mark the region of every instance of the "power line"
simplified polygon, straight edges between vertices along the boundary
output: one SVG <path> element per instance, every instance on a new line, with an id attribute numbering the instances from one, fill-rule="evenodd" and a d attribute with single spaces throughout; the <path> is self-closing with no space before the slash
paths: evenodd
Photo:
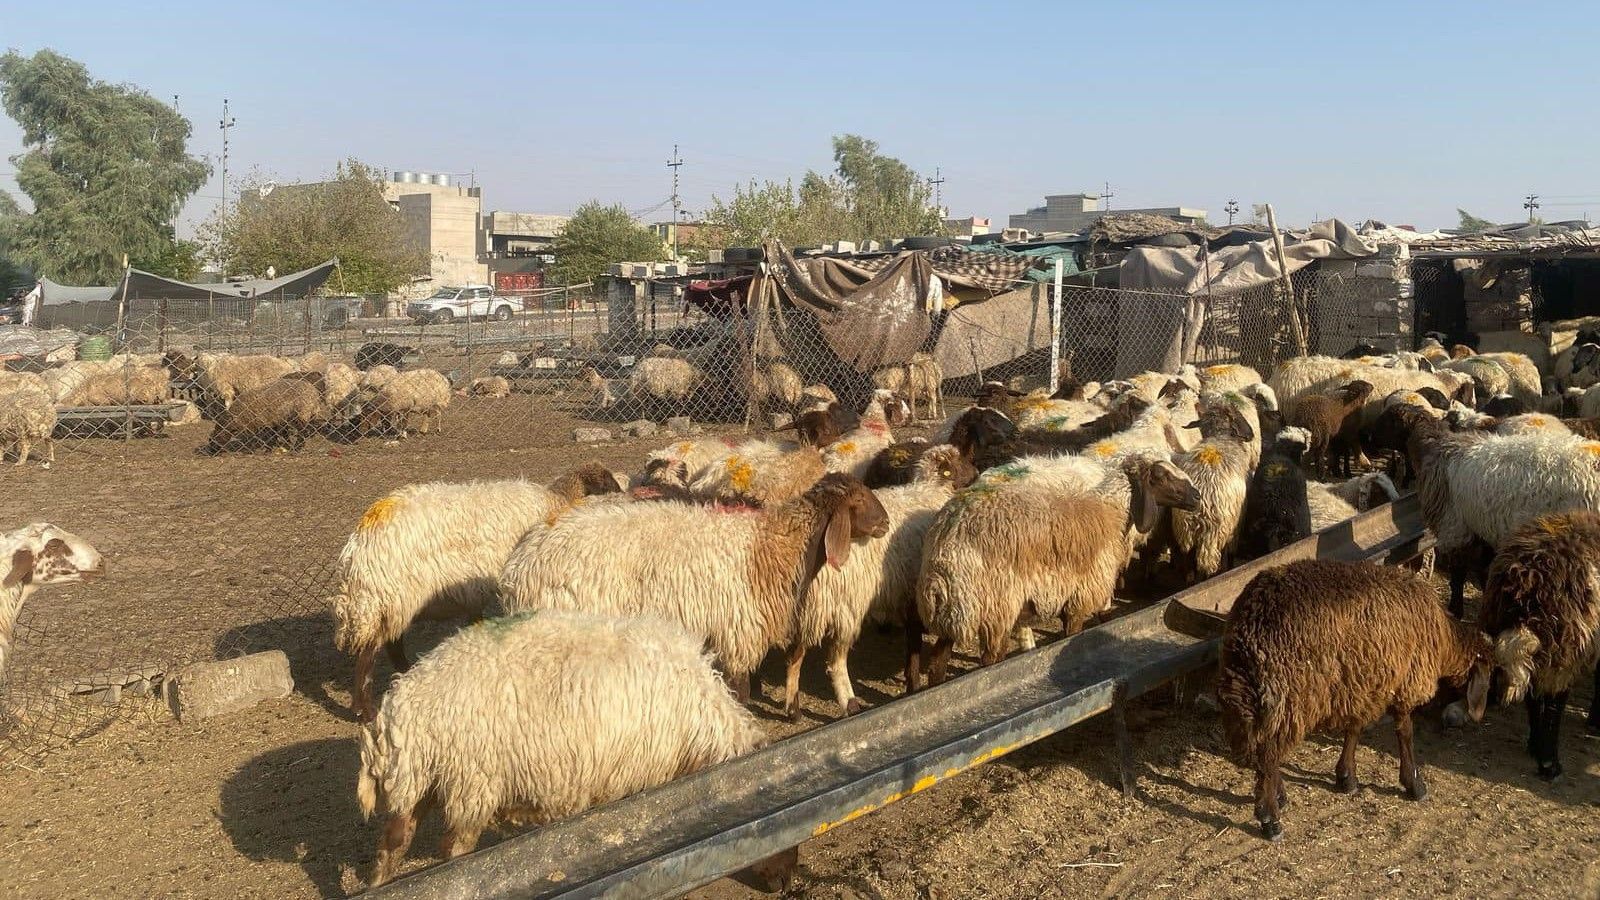
<path id="1" fill-rule="evenodd" d="M 927 183 L 932 187 L 935 193 L 935 207 L 943 217 L 944 213 L 942 202 L 942 184 L 946 182 L 942 175 L 940 167 L 936 167 L 935 176 L 931 178 L 926 179 Z"/>
<path id="2" fill-rule="evenodd" d="M 1102 211 L 1110 211 L 1110 200 L 1114 195 L 1108 182 L 1105 182 L 1102 197 Z"/>
<path id="3" fill-rule="evenodd" d="M 673 257 L 675 261 L 678 257 L 678 230 L 679 212 L 681 204 L 679 189 L 679 172 L 683 162 L 679 153 L 679 146 L 674 143 L 673 156 L 666 164 L 672 171 L 673 180 L 671 200 L 673 211 L 671 228 Z"/>
<path id="4" fill-rule="evenodd" d="M 1531 224 L 1536 218 L 1535 211 L 1540 208 L 1539 195 L 1530 192 L 1526 197 L 1523 207 L 1528 210 L 1528 219 Z"/>
<path id="5" fill-rule="evenodd" d="M 224 97 L 222 118 L 219 123 L 222 135 L 222 144 L 220 174 L 222 194 L 221 210 L 224 217 L 227 213 L 227 166 L 229 147 L 229 131 L 237 122 L 229 114 L 229 100 Z"/>

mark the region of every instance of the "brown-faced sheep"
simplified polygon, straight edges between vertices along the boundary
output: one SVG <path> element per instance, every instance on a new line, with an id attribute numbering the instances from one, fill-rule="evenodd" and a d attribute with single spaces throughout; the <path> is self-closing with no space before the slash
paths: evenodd
<path id="1" fill-rule="evenodd" d="M 279 379 L 239 394 L 231 406 L 218 412 L 213 432 L 202 452 L 211 455 L 227 451 L 267 449 L 283 446 L 298 452 L 308 437 L 316 432 L 328 419 L 328 411 L 319 385 L 305 377 Z"/>
<path id="2" fill-rule="evenodd" d="M 1223 636 L 1217 694 L 1230 745 L 1241 763 L 1255 768 L 1256 817 L 1267 839 L 1281 837 L 1280 810 L 1287 800 L 1279 768 L 1287 755 L 1313 730 L 1343 735 L 1345 746 L 1335 771 L 1336 786 L 1347 794 L 1356 791 L 1355 752 L 1362 730 L 1386 713 L 1394 718 L 1399 747 L 1399 781 L 1413 799 L 1422 800 L 1428 791 L 1412 747 L 1412 711 L 1433 697 L 1441 679 L 1466 690 L 1468 715 L 1481 721 L 1495 658 L 1488 640 L 1475 629 L 1448 616 L 1428 582 L 1401 569 L 1356 562 L 1305 560 L 1265 570 L 1250 581 L 1230 610 Z"/>
<path id="3" fill-rule="evenodd" d="M 1585 509 L 1540 516 L 1527 524 L 1501 545 L 1491 563 L 1478 625 L 1494 642 L 1496 659 L 1507 675 L 1507 702 L 1525 699 L 1529 723 L 1528 750 L 1536 761 L 1540 777 L 1550 781 L 1562 773 L 1558 750 L 1560 725 L 1569 690 L 1582 674 L 1594 667 L 1600 652 L 1600 512 Z M 1592 731 L 1600 730 L 1600 675 L 1598 671 L 1588 725 Z"/>
<path id="4" fill-rule="evenodd" d="M 1308 450 L 1311 462 L 1319 478 L 1328 475 L 1328 459 L 1332 456 L 1334 474 L 1347 477 L 1351 474 L 1349 456 L 1357 450 L 1357 438 L 1361 418 L 1359 414 L 1374 389 L 1368 381 L 1355 380 L 1328 394 L 1314 394 L 1301 397 L 1287 420 L 1290 426 L 1304 428 L 1309 434 Z"/>

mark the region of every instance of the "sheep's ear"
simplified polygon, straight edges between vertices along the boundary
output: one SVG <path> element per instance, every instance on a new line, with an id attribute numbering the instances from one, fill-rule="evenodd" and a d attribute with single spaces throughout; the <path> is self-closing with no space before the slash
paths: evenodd
<path id="1" fill-rule="evenodd" d="M 853 532 L 853 507 L 848 503 L 841 503 L 831 515 L 825 530 L 824 541 L 827 563 L 836 570 L 841 568 L 848 558 L 852 542 Z"/>
<path id="2" fill-rule="evenodd" d="M 1130 511 L 1134 526 L 1140 534 L 1149 534 L 1157 523 L 1160 512 L 1156 499 L 1148 484 L 1149 467 L 1139 466 L 1132 474 L 1130 481 L 1132 491 Z"/>
<path id="3" fill-rule="evenodd" d="M 32 578 L 34 562 L 33 552 L 26 548 L 19 548 L 14 552 L 10 563 L 10 567 L 3 579 L 0 579 L 0 587 L 13 588 L 19 585 L 29 583 Z"/>

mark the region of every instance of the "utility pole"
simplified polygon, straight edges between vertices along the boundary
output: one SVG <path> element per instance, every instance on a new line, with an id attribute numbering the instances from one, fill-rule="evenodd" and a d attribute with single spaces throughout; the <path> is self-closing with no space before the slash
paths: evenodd
<path id="1" fill-rule="evenodd" d="M 672 169 L 673 181 L 671 200 L 673 211 L 671 228 L 673 259 L 677 259 L 679 254 L 678 237 L 679 211 L 680 207 L 679 182 L 679 171 L 683 163 L 679 153 L 678 145 L 674 144 L 673 158 L 667 162 L 667 166 Z"/>
<path id="2" fill-rule="evenodd" d="M 1108 212 L 1110 209 L 1110 200 L 1114 195 L 1108 182 L 1105 182 L 1102 196 L 1102 211 Z"/>
<path id="3" fill-rule="evenodd" d="M 942 189 L 941 187 L 945 180 L 942 176 L 940 168 L 936 166 L 935 176 L 931 178 L 926 179 L 927 184 L 934 190 L 935 196 L 935 208 L 939 213 L 942 219 L 944 215 L 942 204 Z"/>
<path id="4" fill-rule="evenodd" d="M 1236 214 L 1239 212 L 1240 207 L 1235 199 L 1229 199 L 1226 203 L 1224 209 L 1228 216 L 1228 224 L 1231 226 L 1234 222 Z"/>
<path id="5" fill-rule="evenodd" d="M 1534 222 L 1536 218 L 1535 211 L 1540 208 L 1539 195 L 1531 193 L 1526 196 L 1523 207 L 1528 210 L 1528 220 L 1530 224 Z"/>
<path id="6" fill-rule="evenodd" d="M 224 101 L 222 117 L 219 123 L 222 134 L 222 147 L 220 173 L 222 192 L 221 206 L 223 215 L 226 216 L 228 200 L 227 167 L 229 144 L 228 132 L 236 123 L 235 119 L 229 115 L 229 102 L 225 97 Z"/>

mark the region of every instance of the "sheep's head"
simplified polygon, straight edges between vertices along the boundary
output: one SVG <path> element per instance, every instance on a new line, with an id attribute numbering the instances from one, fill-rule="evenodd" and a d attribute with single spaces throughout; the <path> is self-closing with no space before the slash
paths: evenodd
<path id="1" fill-rule="evenodd" d="M 162 354 L 161 360 L 173 380 L 184 382 L 192 382 L 198 377 L 199 371 L 198 359 L 174 350 L 169 350 Z"/>
<path id="2" fill-rule="evenodd" d="M 819 449 L 831 445 L 842 436 L 843 431 L 831 407 L 822 409 L 816 409 L 802 413 L 790 423 L 775 430 L 795 430 L 802 444 Z"/>
<path id="3" fill-rule="evenodd" d="M 874 390 L 873 396 L 869 404 L 877 404 L 883 411 L 886 422 L 892 427 L 901 427 L 910 421 L 910 407 L 904 396 L 894 391 L 879 388 Z"/>
<path id="4" fill-rule="evenodd" d="M 1344 385 L 1338 392 L 1344 403 L 1351 406 L 1365 402 L 1373 393 L 1374 387 L 1371 383 L 1364 380 L 1354 380 Z"/>
<path id="5" fill-rule="evenodd" d="M 569 501 L 575 501 L 583 497 L 621 492 L 624 488 L 618 477 L 599 462 L 589 461 L 556 479 L 548 486 L 552 492 L 565 498 Z"/>
<path id="6" fill-rule="evenodd" d="M 1429 386 L 1416 389 L 1415 393 L 1424 398 L 1433 408 L 1443 411 L 1450 408 L 1450 400 L 1440 389 Z"/>
<path id="7" fill-rule="evenodd" d="M 1136 455 L 1128 458 L 1122 465 L 1131 487 L 1130 515 L 1135 528 L 1141 533 L 1150 533 L 1158 523 L 1161 507 L 1194 510 L 1200 499 L 1198 491 L 1188 477 L 1169 460 L 1154 456 Z"/>
<path id="8" fill-rule="evenodd" d="M 647 461 L 644 467 L 642 482 L 649 485 L 682 487 L 686 486 L 689 476 L 688 465 L 684 460 L 665 458 L 652 458 Z"/>
<path id="9" fill-rule="evenodd" d="M 1378 355 L 1382 352 L 1379 348 L 1368 342 L 1359 342 L 1342 354 L 1339 358 L 1352 360 L 1364 357 Z"/>
<path id="10" fill-rule="evenodd" d="M 1480 410 L 1483 414 L 1497 418 L 1504 418 L 1521 415 L 1527 412 L 1525 406 L 1519 399 L 1507 394 L 1502 394 L 1490 398 Z"/>
<path id="11" fill-rule="evenodd" d="M 915 463 L 913 480 L 919 482 L 939 482 L 946 483 L 957 489 L 963 488 L 975 481 L 979 472 L 957 447 L 946 444 L 929 447 Z"/>
<path id="12" fill-rule="evenodd" d="M 1380 472 L 1359 476 L 1364 479 L 1358 497 L 1358 509 L 1364 511 L 1393 501 L 1398 498 L 1399 492 L 1388 475 Z"/>
<path id="13" fill-rule="evenodd" d="M 987 381 L 981 386 L 975 399 L 975 406 L 997 409 L 1004 409 L 1009 403 L 1011 398 L 1021 396 L 1020 392 L 1013 390 L 1004 383 L 999 381 Z"/>
<path id="14" fill-rule="evenodd" d="M 1230 436 L 1241 441 L 1251 441 L 1256 434 L 1241 411 L 1226 399 L 1222 399 L 1204 408 L 1196 421 L 1182 427 L 1200 430 L 1203 437 L 1208 439 L 1217 437 Z"/>
<path id="15" fill-rule="evenodd" d="M 1472 664 L 1462 679 L 1465 683 L 1465 704 L 1467 717 L 1474 722 L 1481 722 L 1485 713 L 1497 662 L 1495 648 L 1487 636 L 1473 628 L 1469 639 L 1473 646 Z M 1463 626 L 1463 631 L 1469 630 Z"/>
<path id="16" fill-rule="evenodd" d="M 54 584 L 68 584 L 89 580 L 104 573 L 104 561 L 100 553 L 84 539 L 47 523 L 36 523 L 0 536 L 0 587 L 10 591 L 19 588 L 25 593 L 38 586 Z"/>
<path id="17" fill-rule="evenodd" d="M 1284 427 L 1277 433 L 1274 446 L 1274 452 L 1288 456 L 1297 461 L 1304 455 L 1311 443 L 1311 436 L 1309 431 L 1302 427 Z"/>
<path id="18" fill-rule="evenodd" d="M 1051 396 L 1052 399 L 1080 401 L 1085 398 L 1085 384 L 1077 379 L 1069 371 L 1062 375 L 1055 391 Z"/>
<path id="19" fill-rule="evenodd" d="M 1015 424 L 1000 411 L 992 407 L 974 406 L 963 412 L 956 420 L 952 427 L 949 441 L 964 457 L 971 460 L 981 451 L 999 447 L 1014 436 L 1017 430 Z"/>

